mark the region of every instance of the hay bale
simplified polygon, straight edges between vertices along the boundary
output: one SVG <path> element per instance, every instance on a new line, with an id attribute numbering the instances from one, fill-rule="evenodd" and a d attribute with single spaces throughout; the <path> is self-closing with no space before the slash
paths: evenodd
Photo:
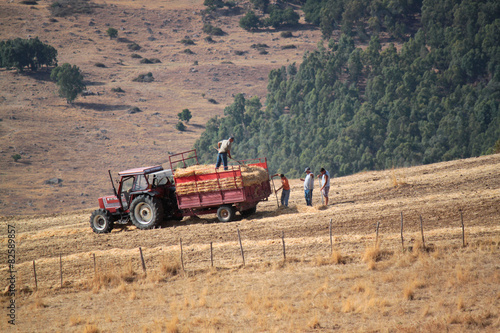
<path id="1" fill-rule="evenodd" d="M 267 172 L 264 168 L 256 166 L 242 166 L 241 171 L 243 179 L 243 185 L 246 186 L 250 186 L 258 184 L 262 184 L 261 183 L 268 180 L 268 176 Z"/>
<path id="2" fill-rule="evenodd" d="M 263 168 L 255 166 L 233 166 L 231 170 L 241 170 L 241 176 L 231 177 L 227 177 L 216 179 L 194 182 L 194 181 L 176 184 L 176 191 L 179 195 L 183 195 L 193 193 L 201 193 L 212 192 L 222 190 L 229 190 L 241 188 L 245 186 L 250 186 L 258 184 L 268 180 L 268 172 Z M 214 174 L 214 173 L 218 172 L 214 165 L 195 165 L 189 167 L 175 170 L 174 174 L 175 178 L 180 178 L 198 175 Z"/>

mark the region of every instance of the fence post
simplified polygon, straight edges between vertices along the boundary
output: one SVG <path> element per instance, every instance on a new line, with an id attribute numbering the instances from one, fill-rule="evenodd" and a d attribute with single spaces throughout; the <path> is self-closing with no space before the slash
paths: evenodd
<path id="1" fill-rule="evenodd" d="M 63 280 L 62 265 L 62 256 L 60 253 L 60 277 L 61 289 L 63 286 Z"/>
<path id="2" fill-rule="evenodd" d="M 330 219 L 329 228 L 329 232 L 330 246 L 331 254 L 333 254 L 333 248 L 332 231 L 332 219 Z"/>
<path id="3" fill-rule="evenodd" d="M 38 288 L 37 278 L 36 271 L 35 260 L 33 260 L 33 270 L 34 272 L 35 286 L 36 291 Z"/>
<path id="4" fill-rule="evenodd" d="M 380 221 L 377 222 L 376 231 L 376 239 L 375 246 L 378 246 L 379 230 Z"/>
<path id="5" fill-rule="evenodd" d="M 210 251 L 211 263 L 211 267 L 213 267 L 213 242 L 210 242 Z"/>
<path id="6" fill-rule="evenodd" d="M 145 262 L 143 256 L 142 250 L 141 247 L 139 247 L 140 257 L 142 265 L 143 270 L 145 274 L 147 274 L 146 269 Z"/>
<path id="7" fill-rule="evenodd" d="M 462 241 L 463 245 L 461 246 L 465 247 L 466 246 L 465 239 L 464 227 L 463 216 L 462 210 L 460 209 L 461 224 L 462 228 Z"/>
<path id="8" fill-rule="evenodd" d="M 282 238 L 281 236 L 282 240 L 283 250 L 284 261 L 286 261 L 286 251 L 285 244 L 284 235 L 284 231 L 282 231 Z"/>
<path id="9" fill-rule="evenodd" d="M 185 271 L 184 267 L 183 254 L 182 239 L 182 238 L 179 239 L 180 245 L 180 255 L 182 270 Z"/>
<path id="10" fill-rule="evenodd" d="M 245 266 L 244 250 L 243 249 L 241 239 L 240 232 L 239 228 L 237 229 L 239 244 L 240 244 L 240 248 L 243 261 L 243 266 Z"/>
<path id="11" fill-rule="evenodd" d="M 424 252 L 426 249 L 425 242 L 424 238 L 423 225 L 422 217 L 420 214 L 420 225 L 422 240 Z"/>
<path id="12" fill-rule="evenodd" d="M 403 252 L 405 250 L 404 247 L 403 229 L 403 214 L 401 211 L 401 236 L 402 248 Z"/>
<path id="13" fill-rule="evenodd" d="M 93 259 L 94 273 L 94 277 L 96 277 L 96 257 L 94 252 L 93 255 Z"/>

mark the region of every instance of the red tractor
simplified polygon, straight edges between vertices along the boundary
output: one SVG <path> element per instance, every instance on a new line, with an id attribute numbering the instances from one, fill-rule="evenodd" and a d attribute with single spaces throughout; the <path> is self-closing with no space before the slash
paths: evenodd
<path id="1" fill-rule="evenodd" d="M 131 221 L 138 229 L 150 229 L 154 227 L 164 220 L 173 219 L 179 220 L 183 217 L 181 212 L 178 208 L 172 176 L 172 171 L 168 169 L 164 171 L 163 166 L 159 166 L 143 167 L 119 172 L 120 179 L 118 189 L 115 188 L 111 174 L 109 172 L 115 195 L 98 198 L 100 208 L 91 213 L 90 224 L 94 232 L 99 233 L 108 233 L 112 230 L 114 223 L 127 224 Z"/>

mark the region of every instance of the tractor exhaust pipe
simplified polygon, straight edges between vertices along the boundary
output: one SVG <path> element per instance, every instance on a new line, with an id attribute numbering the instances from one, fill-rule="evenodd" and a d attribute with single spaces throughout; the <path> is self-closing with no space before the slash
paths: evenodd
<path id="1" fill-rule="evenodd" d="M 117 191 L 115 187 L 111 173 L 111 172 L 109 169 L 108 172 L 111 182 L 114 192 L 115 195 L 119 200 L 118 196 Z"/>
<path id="2" fill-rule="evenodd" d="M 118 195 L 111 173 L 111 172 L 109 169 L 108 172 L 110 178 L 114 193 L 116 197 L 117 198 L 120 205 L 121 210 L 123 211 L 124 209 L 123 204 L 121 199 Z"/>

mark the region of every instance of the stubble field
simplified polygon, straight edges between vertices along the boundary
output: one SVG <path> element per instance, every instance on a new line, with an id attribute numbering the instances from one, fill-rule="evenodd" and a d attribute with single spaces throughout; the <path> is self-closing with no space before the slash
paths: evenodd
<path id="1" fill-rule="evenodd" d="M 378 331 L 389 332 L 498 331 L 500 324 L 499 314 L 500 250 L 499 178 L 500 154 L 418 167 L 364 173 L 333 179 L 330 206 L 322 206 L 319 195 L 314 195 L 314 207 L 305 207 L 300 181 L 293 180 L 290 208 L 278 208 L 274 195 L 259 205 L 255 215 L 228 223 L 217 223 L 216 217 L 190 218 L 155 230 L 142 231 L 130 226 L 105 235 L 94 234 L 89 227 L 90 210 L 47 216 L 10 217 L 5 222 L 15 226 L 17 250 L 17 329 L 22 332 L 36 331 L 87 332 L 203 332 L 207 331 L 248 332 Z M 2 247 L 7 248 L 6 230 L 2 230 Z M 36 264 L 38 291 L 35 287 L 33 259 Z M 11 329 L 4 318 L 0 324 L 2 330 Z M 463 247 L 461 220 L 464 224 L 466 246 Z M 139 246 L 144 256 L 146 272 L 142 268 Z M 238 240 L 238 229 L 241 235 L 244 263 Z M 8 304 L 9 296 L 3 295 L 2 309 Z M 379 238 L 376 246 L 376 227 L 379 222 Z M 403 244 L 401 240 L 401 215 L 403 219 Z M 423 227 L 424 243 L 421 236 L 420 219 Z M 7 276 L 7 269 L 2 268 L 2 276 Z M 330 220 L 332 235 L 332 248 L 330 244 Z M 183 247 L 181 263 L 180 239 Z M 210 246 L 212 242 L 213 267 Z"/>

